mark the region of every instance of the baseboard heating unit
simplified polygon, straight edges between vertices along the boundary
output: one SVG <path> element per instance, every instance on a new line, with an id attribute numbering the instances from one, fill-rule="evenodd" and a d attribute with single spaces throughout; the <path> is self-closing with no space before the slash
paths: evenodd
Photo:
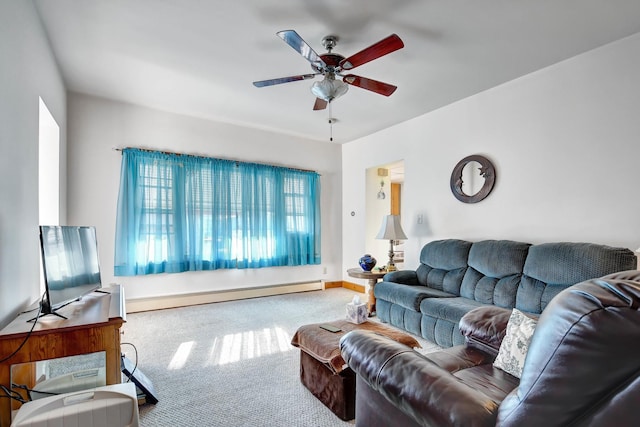
<path id="1" fill-rule="evenodd" d="M 152 310 L 156 310 L 202 304 L 268 296 L 319 290 L 323 289 L 323 281 L 311 281 L 313 282 L 296 283 L 258 287 L 194 293 L 178 294 L 140 298 L 128 298 L 126 302 L 127 313 L 131 313 Z"/>

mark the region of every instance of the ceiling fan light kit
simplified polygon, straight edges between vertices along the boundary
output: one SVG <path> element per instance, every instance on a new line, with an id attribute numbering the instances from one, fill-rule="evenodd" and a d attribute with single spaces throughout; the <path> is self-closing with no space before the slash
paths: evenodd
<path id="1" fill-rule="evenodd" d="M 332 78 L 328 76 L 321 81 L 314 82 L 311 88 L 311 91 L 316 97 L 328 102 L 330 102 L 336 98 L 340 97 L 348 91 L 348 85 L 343 82 L 339 80 L 335 80 L 335 77 Z"/>

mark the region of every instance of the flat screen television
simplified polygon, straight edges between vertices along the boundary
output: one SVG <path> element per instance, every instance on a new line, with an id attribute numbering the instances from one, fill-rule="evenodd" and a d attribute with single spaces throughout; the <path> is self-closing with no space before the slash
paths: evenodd
<path id="1" fill-rule="evenodd" d="M 87 294 L 101 288 L 101 280 L 95 227 L 85 226 L 40 226 L 40 238 L 45 287 L 45 292 L 41 301 L 41 316 L 51 314 L 62 317 L 55 311 L 72 302 L 80 299 Z"/>

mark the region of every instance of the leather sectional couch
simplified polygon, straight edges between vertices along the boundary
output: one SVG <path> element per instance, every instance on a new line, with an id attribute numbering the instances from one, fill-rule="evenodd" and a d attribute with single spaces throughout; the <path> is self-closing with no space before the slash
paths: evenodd
<path id="1" fill-rule="evenodd" d="M 381 336 L 363 331 L 354 331 L 345 335 L 340 342 L 343 357 L 356 375 L 356 426 L 369 427 L 391 426 L 478 427 L 496 426 L 509 427 L 604 426 L 629 427 L 638 425 L 637 407 L 640 397 L 640 271 L 633 270 L 586 281 L 563 290 L 548 305 L 539 318 L 531 339 L 520 378 L 511 375 L 493 365 L 505 334 L 512 310 L 489 305 L 474 309 L 463 317 L 459 327 L 466 338 L 465 344 L 425 355 Z"/>
<path id="2" fill-rule="evenodd" d="M 417 269 L 389 272 L 375 287 L 377 317 L 382 321 L 411 332 L 443 347 L 464 344 L 464 337 L 458 328 L 459 321 L 467 312 L 482 306 L 495 306 L 509 309 L 514 308 L 530 314 L 539 315 L 555 295 L 570 286 L 585 280 L 636 268 L 637 260 L 632 250 L 595 244 L 562 242 L 538 244 L 504 240 L 489 240 L 474 242 L 451 239 L 430 242 L 423 247 L 420 256 L 420 264 Z"/>

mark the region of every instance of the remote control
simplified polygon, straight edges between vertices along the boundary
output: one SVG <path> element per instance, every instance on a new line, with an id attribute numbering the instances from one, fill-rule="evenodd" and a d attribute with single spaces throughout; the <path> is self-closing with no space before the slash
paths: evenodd
<path id="1" fill-rule="evenodd" d="M 341 329 L 331 325 L 324 324 L 319 326 L 321 328 L 331 332 L 336 333 L 341 331 Z"/>

